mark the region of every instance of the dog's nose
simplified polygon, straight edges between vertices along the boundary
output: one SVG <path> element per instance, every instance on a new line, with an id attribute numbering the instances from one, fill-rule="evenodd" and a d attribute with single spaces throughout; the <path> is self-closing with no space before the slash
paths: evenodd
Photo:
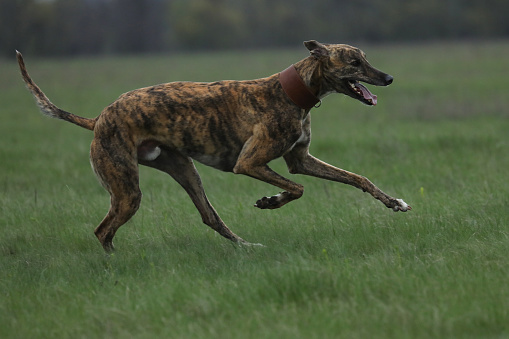
<path id="1" fill-rule="evenodd" d="M 393 77 L 392 76 L 387 74 L 385 77 L 385 81 L 386 85 L 388 85 L 392 84 L 393 80 Z"/>

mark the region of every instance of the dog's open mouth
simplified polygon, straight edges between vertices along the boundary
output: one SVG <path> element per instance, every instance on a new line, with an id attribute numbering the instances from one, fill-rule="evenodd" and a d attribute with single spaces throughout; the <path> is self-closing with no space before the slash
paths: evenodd
<path id="1" fill-rule="evenodd" d="M 363 85 L 357 81 L 349 81 L 348 83 L 350 87 L 357 96 L 358 99 L 362 102 L 368 105 L 373 105 L 373 106 L 377 104 L 377 96 L 373 94 Z"/>

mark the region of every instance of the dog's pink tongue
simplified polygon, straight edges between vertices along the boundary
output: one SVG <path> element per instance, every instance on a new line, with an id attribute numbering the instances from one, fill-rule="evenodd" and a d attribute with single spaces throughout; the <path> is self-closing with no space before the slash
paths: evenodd
<path id="1" fill-rule="evenodd" d="M 363 85 L 357 82 L 358 83 L 355 83 L 356 88 L 358 88 L 362 92 L 364 99 L 369 100 L 371 101 L 373 105 L 376 105 L 377 103 L 377 96 L 373 94 Z"/>

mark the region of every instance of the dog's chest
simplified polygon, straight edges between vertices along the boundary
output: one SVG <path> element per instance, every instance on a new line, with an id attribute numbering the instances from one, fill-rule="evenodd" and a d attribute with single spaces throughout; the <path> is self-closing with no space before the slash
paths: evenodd
<path id="1" fill-rule="evenodd" d="M 307 143 L 309 139 L 308 134 L 304 129 L 303 129 L 299 137 L 296 142 L 292 144 L 292 145 L 288 150 L 287 152 L 290 152 L 296 145 L 303 144 Z"/>

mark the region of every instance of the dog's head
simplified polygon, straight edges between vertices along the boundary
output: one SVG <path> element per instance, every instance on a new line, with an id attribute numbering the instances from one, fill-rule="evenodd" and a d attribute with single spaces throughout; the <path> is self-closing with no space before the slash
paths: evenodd
<path id="1" fill-rule="evenodd" d="M 392 83 L 393 77 L 376 69 L 370 65 L 366 58 L 366 54 L 359 49 L 351 46 L 340 44 L 324 44 L 311 40 L 303 43 L 310 52 L 312 57 L 316 58 L 322 65 L 322 78 L 325 83 L 326 90 L 345 94 L 362 102 L 367 105 L 376 105 L 377 99 L 376 95 L 372 94 L 360 81 L 377 86 L 386 86 Z"/>

